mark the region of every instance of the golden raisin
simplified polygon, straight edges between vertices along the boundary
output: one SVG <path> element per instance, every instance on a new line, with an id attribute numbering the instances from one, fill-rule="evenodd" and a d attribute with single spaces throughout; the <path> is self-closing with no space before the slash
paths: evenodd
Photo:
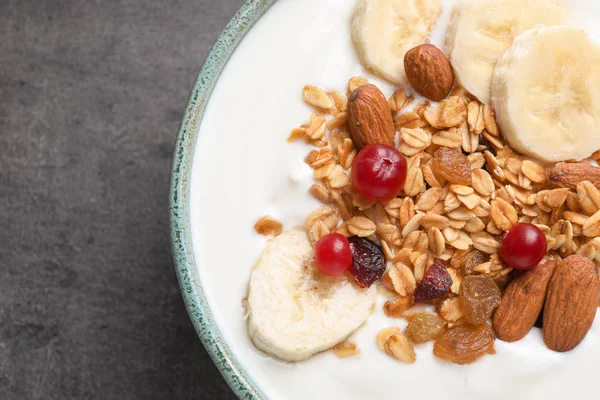
<path id="1" fill-rule="evenodd" d="M 446 325 L 445 321 L 435 313 L 422 312 L 411 318 L 405 332 L 406 335 L 413 343 L 418 344 L 423 343 L 438 337 L 442 334 Z"/>
<path id="2" fill-rule="evenodd" d="M 487 324 L 483 324 L 476 326 L 466 324 L 462 324 L 454 327 L 448 330 L 436 340 L 433 351 L 435 356 L 441 359 L 457 364 L 469 364 L 486 355 L 495 353 L 494 345 L 495 335 L 493 329 Z"/>
<path id="3" fill-rule="evenodd" d="M 461 268 L 461 272 L 463 273 L 463 276 L 467 276 L 473 274 L 473 269 L 479 265 L 487 262 L 490 260 L 490 256 L 483 252 L 478 250 L 474 250 L 467 255 L 464 260 L 464 263 Z"/>
<path id="4" fill-rule="evenodd" d="M 452 149 L 445 147 L 441 147 L 435 152 L 432 163 L 433 170 L 451 183 L 463 185 L 471 185 L 472 179 L 471 164 L 468 158 L 458 150 Z"/>
<path id="5" fill-rule="evenodd" d="M 492 278 L 487 275 L 478 275 L 476 276 L 468 276 L 463 279 L 460 289 L 459 300 L 467 321 L 472 324 L 476 325 L 484 323 L 490 318 L 494 310 L 500 305 L 501 297 L 501 293 L 498 287 Z"/>

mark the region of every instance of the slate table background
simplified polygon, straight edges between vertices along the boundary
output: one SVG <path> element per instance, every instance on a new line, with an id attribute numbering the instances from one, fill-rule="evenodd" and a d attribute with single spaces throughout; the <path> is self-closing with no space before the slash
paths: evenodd
<path id="1" fill-rule="evenodd" d="M 171 160 L 175 136 L 191 86 L 212 43 L 244 0 L 0 0 L 0 400 L 42 399 L 235 399 L 205 351 L 188 319 L 175 279 L 169 248 L 168 195 Z"/>

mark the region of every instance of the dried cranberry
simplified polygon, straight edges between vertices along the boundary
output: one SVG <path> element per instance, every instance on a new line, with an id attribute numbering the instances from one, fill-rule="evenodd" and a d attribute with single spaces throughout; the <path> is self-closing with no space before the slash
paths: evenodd
<path id="1" fill-rule="evenodd" d="M 384 257 L 381 248 L 376 244 L 367 239 L 356 236 L 348 238 L 352 257 L 352 264 L 350 268 L 351 273 L 358 286 L 363 288 L 370 287 L 376 281 L 382 277 L 385 271 Z"/>
<path id="2" fill-rule="evenodd" d="M 445 266 L 440 262 L 436 260 L 432 266 L 425 273 L 420 283 L 418 284 L 414 293 L 414 302 L 416 303 L 423 302 L 443 297 L 447 294 L 453 282 Z"/>

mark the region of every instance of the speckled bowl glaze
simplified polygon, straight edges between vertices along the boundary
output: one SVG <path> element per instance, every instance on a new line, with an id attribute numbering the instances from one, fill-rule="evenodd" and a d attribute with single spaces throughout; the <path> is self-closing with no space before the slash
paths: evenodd
<path id="1" fill-rule="evenodd" d="M 227 382 L 240 399 L 266 399 L 238 362 L 225 342 L 209 308 L 198 274 L 191 239 L 189 213 L 189 185 L 193 156 L 197 140 L 198 127 L 202 120 L 208 100 L 223 69 L 240 41 L 256 22 L 276 0 L 249 0 L 240 9 L 225 28 L 212 48 L 195 82 L 188 101 L 183 119 L 177 136 L 172 169 L 170 196 L 171 242 L 174 262 L 180 288 L 187 310 L 200 339 Z"/>

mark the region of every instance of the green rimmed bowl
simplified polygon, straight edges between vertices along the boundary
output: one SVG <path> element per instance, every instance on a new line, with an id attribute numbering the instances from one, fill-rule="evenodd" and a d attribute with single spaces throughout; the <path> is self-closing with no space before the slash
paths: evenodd
<path id="1" fill-rule="evenodd" d="M 274 398 L 289 398 L 284 390 L 276 394 L 244 359 L 239 351 L 240 341 L 231 341 L 231 330 L 222 324 L 223 311 L 220 304 L 214 302 L 214 289 L 205 278 L 206 270 L 211 268 L 203 259 L 205 247 L 198 247 L 198 237 L 194 238 L 191 231 L 198 230 L 198 221 L 208 225 L 205 219 L 192 218 L 191 203 L 197 208 L 204 204 L 194 199 L 194 180 L 192 176 L 192 165 L 199 165 L 193 161 L 194 153 L 201 154 L 205 151 L 206 130 L 200 128 L 201 123 L 204 128 L 213 114 L 208 101 L 220 76 L 237 45 L 254 24 L 276 1 L 248 1 L 230 22 L 211 51 L 193 88 L 177 139 L 173 167 L 170 203 L 172 244 L 177 273 L 183 297 L 191 319 L 205 347 L 231 387 L 240 398 L 251 399 L 266 399 L 265 393 Z M 437 377 L 446 376 L 448 382 L 487 382 L 489 375 L 485 371 L 491 371 L 495 374 L 502 370 L 502 357 L 508 357 L 514 349 L 503 343 L 498 343 L 498 355 L 486 359 L 475 365 L 458 369 L 438 364 L 429 353 L 419 354 L 419 368 L 404 368 L 394 364 L 383 355 L 373 363 L 360 364 L 360 359 L 344 361 L 343 367 L 325 355 L 318 360 L 312 359 L 295 366 L 275 365 L 276 368 L 287 369 L 300 384 L 307 382 L 317 382 L 326 374 L 314 366 L 326 364 L 327 380 L 341 383 L 342 388 L 329 396 L 303 396 L 318 398 L 385 398 L 371 388 L 376 387 L 393 394 L 397 382 L 383 379 L 392 369 L 402 371 L 402 380 L 408 382 L 427 382 L 431 369 L 435 366 Z M 342 46 L 348 48 L 347 30 L 340 32 L 345 39 L 336 38 L 332 42 L 329 34 L 325 41 L 333 53 L 331 57 L 321 60 L 321 68 L 302 82 L 336 88 L 343 88 L 348 77 L 365 73 L 349 51 L 336 52 Z M 362 347 L 365 356 L 378 354 L 372 339 L 375 335 L 374 329 L 383 326 L 384 321 L 376 321 L 361 331 L 368 340 L 362 341 L 372 347 Z M 300 114 L 287 119 L 283 125 L 273 130 L 284 136 L 293 125 L 309 115 L 307 110 L 302 110 Z M 529 362 L 522 362 L 524 354 L 507 359 L 513 364 L 517 358 L 521 367 L 536 366 L 537 359 L 557 355 L 533 352 Z M 509 397 L 520 389 L 517 385 L 512 389 L 506 385 L 494 387 L 496 398 Z M 286 99 L 298 95 L 299 86 L 280 94 L 278 107 L 283 108 L 290 105 Z M 561 379 L 545 383 L 545 392 L 557 396 L 561 389 Z M 450 398 L 473 399 L 473 392 L 463 387 L 453 393 Z M 594 338 L 578 351 L 580 356 L 593 349 Z M 388 387 L 374 380 L 371 386 L 361 384 L 367 378 L 380 378 Z M 263 19 L 268 19 L 275 11 L 288 2 L 278 2 Z M 302 379 L 307 370 L 314 370 L 313 379 Z M 319 26 L 314 20 L 308 20 L 307 26 L 317 30 Z M 240 302 L 242 295 L 232 291 L 234 300 Z M 317 22 L 328 23 L 334 12 Z M 304 47 L 325 45 L 315 42 L 304 43 Z M 258 63 L 257 58 L 246 58 L 251 63 Z M 245 220 L 240 229 L 252 225 Z M 349 19 L 345 15 L 343 23 L 336 21 L 339 27 Z M 289 158 L 301 161 L 303 156 Z M 304 0 L 298 0 L 297 4 L 305 5 Z M 244 259 L 244 268 L 251 267 Z M 313 6 L 323 6 L 312 0 Z M 332 3 L 342 3 L 342 0 L 333 0 Z M 234 315 L 238 320 L 242 320 L 241 315 Z M 279 21 L 288 21 L 285 15 Z M 227 68 L 224 77 L 232 70 Z M 538 338 L 534 338 L 536 343 L 542 343 Z M 208 106 L 207 118 L 203 118 Z M 348 376 L 362 379 L 347 379 Z M 328 2 L 322 2 L 326 9 Z M 247 278 L 247 270 L 242 273 Z M 296 32 L 305 32 L 297 28 Z M 220 88 L 213 97 L 217 97 Z"/>
<path id="2" fill-rule="evenodd" d="M 191 240 L 189 212 L 190 208 L 190 180 L 192 163 L 199 125 L 202 120 L 208 100 L 225 65 L 241 40 L 254 24 L 276 0 L 249 0 L 239 10 L 225 28 L 210 51 L 196 80 L 187 103 L 185 113 L 177 136 L 171 178 L 170 200 L 171 238 L 172 251 L 177 277 L 186 307 L 193 324 L 205 348 L 229 385 L 240 399 L 266 399 L 235 358 L 216 325 L 199 278 Z"/>

